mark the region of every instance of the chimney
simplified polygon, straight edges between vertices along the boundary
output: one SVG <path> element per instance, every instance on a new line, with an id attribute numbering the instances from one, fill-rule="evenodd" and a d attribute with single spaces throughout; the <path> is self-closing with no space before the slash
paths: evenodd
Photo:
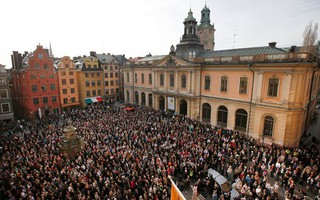
<path id="1" fill-rule="evenodd" d="M 296 47 L 298 46 L 291 46 L 290 51 L 291 52 L 295 52 L 296 51 Z"/>
<path id="2" fill-rule="evenodd" d="M 90 51 L 90 56 L 95 57 L 96 57 L 96 52 L 94 51 Z"/>
<path id="3" fill-rule="evenodd" d="M 270 42 L 269 45 L 269 47 L 274 48 L 276 48 L 276 42 Z"/>

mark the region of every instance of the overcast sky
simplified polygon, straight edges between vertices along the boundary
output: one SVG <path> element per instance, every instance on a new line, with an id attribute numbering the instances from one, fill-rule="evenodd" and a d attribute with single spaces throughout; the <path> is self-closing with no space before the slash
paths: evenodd
<path id="1" fill-rule="evenodd" d="M 211 21 L 214 25 L 216 30 L 215 36 L 216 50 L 238 48 L 258 46 L 266 46 L 268 42 L 275 41 L 278 47 L 285 47 L 293 45 L 301 45 L 304 30 L 309 21 L 320 22 L 320 0 L 191 0 L 94 0 L 90 1 L 78 0 L 12 0 L 8 1 L 0 1 L 0 24 L 1 28 L 0 43 L 0 64 L 5 64 L 7 69 L 12 67 L 10 55 L 14 52 L 34 51 L 39 43 L 48 49 L 50 41 L 55 57 L 89 55 L 90 50 L 99 53 L 123 54 L 127 57 L 145 56 L 149 52 L 154 55 L 163 55 L 169 53 L 170 46 L 178 44 L 183 32 L 183 22 L 186 17 L 191 5 L 194 17 L 200 22 L 200 13 L 206 2 L 211 12 Z"/>

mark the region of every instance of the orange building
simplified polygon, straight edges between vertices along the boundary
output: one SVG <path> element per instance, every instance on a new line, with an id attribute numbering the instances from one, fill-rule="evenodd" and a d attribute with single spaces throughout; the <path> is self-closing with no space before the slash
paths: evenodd
<path id="1" fill-rule="evenodd" d="M 73 60 L 74 63 L 77 69 L 77 78 L 79 93 L 79 99 L 81 107 L 84 107 L 90 104 L 96 103 L 100 103 L 104 100 L 101 96 L 103 95 L 104 88 L 103 83 L 103 71 L 101 67 L 99 66 L 98 59 L 92 56 L 86 57 L 88 56 L 84 56 Z"/>
<path id="2" fill-rule="evenodd" d="M 181 40 L 176 49 L 172 45 L 169 55 L 157 56 L 151 56 L 135 61 L 129 62 L 123 67 L 124 79 L 124 100 L 129 103 L 133 103 L 184 115 L 190 118 L 221 127 L 238 131 L 263 143 L 282 145 L 292 147 L 298 146 L 302 135 L 307 129 L 314 113 L 317 101 L 317 93 L 319 89 L 319 61 L 314 59 L 307 53 L 294 46 L 287 50 L 276 47 L 276 42 L 271 42 L 268 46 L 248 48 L 212 51 L 205 51 L 196 33 L 197 22 L 190 11 L 184 22 L 185 30 Z"/>
<path id="3" fill-rule="evenodd" d="M 79 94 L 77 76 L 77 70 L 73 62 L 70 58 L 69 56 L 65 56 L 59 60 L 57 64 L 58 73 L 59 85 L 60 97 L 60 101 L 62 109 L 70 108 L 71 107 L 80 105 L 79 98 Z"/>

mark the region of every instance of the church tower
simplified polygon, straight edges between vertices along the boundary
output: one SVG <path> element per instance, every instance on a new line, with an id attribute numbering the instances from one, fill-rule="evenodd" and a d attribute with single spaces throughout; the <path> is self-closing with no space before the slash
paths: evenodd
<path id="1" fill-rule="evenodd" d="M 177 57 L 183 58 L 187 59 L 191 57 L 194 57 L 199 54 L 199 53 L 204 51 L 203 47 L 197 34 L 196 35 L 197 22 L 195 18 L 193 16 L 191 9 L 189 10 L 187 18 L 183 21 L 184 27 L 184 33 L 180 42 L 176 47 L 176 53 Z"/>
<path id="2" fill-rule="evenodd" d="M 214 49 L 215 42 L 214 41 L 214 32 L 215 34 L 214 24 L 210 24 L 210 9 L 205 5 L 201 12 L 201 18 L 200 25 L 198 25 L 196 32 L 197 34 L 200 38 L 201 43 L 204 45 L 204 49 L 207 51 L 213 51 Z"/>

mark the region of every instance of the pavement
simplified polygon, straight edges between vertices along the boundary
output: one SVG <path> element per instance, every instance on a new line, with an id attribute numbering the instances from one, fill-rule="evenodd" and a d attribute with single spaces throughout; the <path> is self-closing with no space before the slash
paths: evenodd
<path id="1" fill-rule="evenodd" d="M 320 109 L 317 109 L 318 116 L 317 120 L 312 123 L 311 124 L 307 132 L 308 136 L 303 138 L 303 142 L 301 145 L 309 147 L 313 146 L 318 148 L 320 151 L 320 141 L 318 144 L 312 141 L 312 137 L 316 137 L 319 142 L 320 140 Z M 298 190 L 301 189 L 307 194 L 305 198 L 306 199 L 313 199 L 315 198 L 315 194 L 307 190 L 306 189 L 305 187 L 300 185 L 301 184 L 296 184 L 295 190 L 295 194 L 298 194 Z M 185 191 L 181 191 L 187 200 L 191 200 L 192 196 L 192 190 L 191 186 L 195 183 L 191 183 L 191 185 L 189 189 Z M 286 189 L 280 186 L 279 191 L 279 200 L 284 200 L 285 198 L 285 193 Z M 268 179 L 273 186 L 276 181 L 278 181 L 274 178 L 270 177 L 270 175 L 269 174 Z M 211 195 L 207 194 L 208 195 L 202 194 L 204 196 L 205 200 L 210 200 L 212 199 Z"/>

